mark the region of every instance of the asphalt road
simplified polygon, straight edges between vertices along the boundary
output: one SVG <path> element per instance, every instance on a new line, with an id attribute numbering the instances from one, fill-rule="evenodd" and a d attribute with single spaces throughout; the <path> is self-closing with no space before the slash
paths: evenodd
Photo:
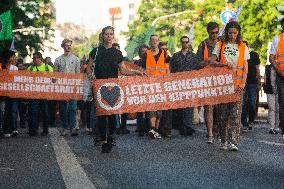
<path id="1" fill-rule="evenodd" d="M 49 137 L 38 137 L 32 138 L 28 137 L 25 130 L 21 130 L 21 134 L 16 138 L 0 139 L 0 189 L 6 189 L 29 188 L 33 189 L 48 188 L 56 189 L 65 188 L 127 188 L 131 189 L 140 188 L 226 188 L 261 188 L 265 189 L 274 188 L 284 188 L 284 139 L 279 135 L 268 135 L 268 125 L 264 123 L 257 123 L 252 132 L 243 134 L 238 152 L 221 151 L 217 140 L 212 146 L 206 143 L 206 133 L 204 125 L 196 126 L 197 133 L 190 137 L 182 137 L 174 129 L 172 139 L 151 140 L 147 137 L 138 137 L 134 131 L 135 127 L 129 127 L 132 131 L 129 135 L 117 136 L 117 145 L 110 154 L 102 154 L 100 146 L 93 146 L 92 137 L 85 134 L 83 129 L 78 137 L 60 137 L 57 128 L 52 128 Z"/>

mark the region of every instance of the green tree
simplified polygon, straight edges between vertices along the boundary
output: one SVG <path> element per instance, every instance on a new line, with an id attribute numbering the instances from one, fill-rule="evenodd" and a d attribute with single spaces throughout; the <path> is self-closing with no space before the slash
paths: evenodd
<path id="1" fill-rule="evenodd" d="M 24 57 L 28 55 L 29 49 L 37 51 L 42 49 L 43 41 L 50 38 L 51 34 L 47 31 L 51 30 L 51 26 L 55 19 L 54 8 L 53 4 L 51 0 L 36 0 L 32 1 L 26 0 L 2 0 L 0 3 L 0 13 L 10 10 L 12 11 L 12 17 L 13 29 L 21 29 L 26 28 L 31 26 L 36 28 L 40 28 L 45 27 L 45 40 L 39 32 L 16 32 L 14 33 L 16 49 L 20 55 Z M 1 41 L 0 50 L 9 48 L 11 44 L 11 40 Z"/>
<path id="2" fill-rule="evenodd" d="M 262 63 L 266 63 L 267 51 L 268 46 L 268 42 L 272 40 L 273 36 L 281 32 L 277 28 L 277 15 L 278 13 L 276 9 L 277 5 L 283 2 L 282 0 L 248 0 L 244 1 L 238 0 L 240 1 L 236 1 L 236 5 L 242 5 L 241 13 L 239 18 L 239 22 L 242 27 L 242 32 L 244 40 L 247 40 L 252 48 L 259 53 Z"/>
<path id="3" fill-rule="evenodd" d="M 187 10 L 194 10 L 194 5 L 191 1 L 185 0 L 174 0 L 170 3 L 166 0 L 143 0 L 138 10 L 139 17 L 140 18 L 129 24 L 129 31 L 124 34 L 128 37 L 129 44 L 133 40 L 138 36 L 143 36 L 136 42 L 141 43 L 145 43 L 150 39 L 145 39 L 142 34 L 146 31 L 151 31 L 151 25 L 155 18 L 169 14 L 180 12 Z M 158 21 L 155 26 L 155 31 L 157 35 L 159 35 L 161 41 L 167 42 L 169 39 L 169 36 L 174 36 L 174 39 L 170 39 L 171 40 L 177 42 L 181 36 L 187 33 L 193 22 L 193 15 L 189 13 L 190 14 L 181 15 L 177 17 L 173 17 L 166 19 Z M 148 37 L 147 33 L 145 36 Z"/>

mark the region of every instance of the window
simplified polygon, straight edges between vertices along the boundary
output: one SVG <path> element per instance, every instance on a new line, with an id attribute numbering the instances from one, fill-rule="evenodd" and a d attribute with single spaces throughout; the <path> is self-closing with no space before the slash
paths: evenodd
<path id="1" fill-rule="evenodd" d="M 129 9 L 134 9 L 135 8 L 135 4 L 134 3 L 130 3 L 129 5 Z"/>

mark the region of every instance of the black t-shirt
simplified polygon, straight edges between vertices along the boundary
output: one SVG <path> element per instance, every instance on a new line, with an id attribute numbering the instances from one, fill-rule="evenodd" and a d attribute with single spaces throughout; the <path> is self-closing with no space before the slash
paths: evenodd
<path id="1" fill-rule="evenodd" d="M 251 51 L 250 54 L 250 59 L 248 61 L 248 71 L 247 80 L 247 84 L 257 84 L 257 83 L 256 66 L 260 64 L 260 61 L 258 53 L 257 53 L 253 51 Z"/>
<path id="2" fill-rule="evenodd" d="M 138 65 L 145 69 L 146 67 L 147 53 L 145 53 L 142 57 L 139 63 L 141 65 Z M 159 49 L 159 53 L 155 55 L 154 56 L 156 62 L 158 61 L 160 56 L 161 56 L 162 50 L 163 49 Z M 165 58 L 165 62 L 168 63 L 169 63 L 171 58 L 170 56 L 166 56 L 166 52 L 164 51 Z"/>
<path id="3" fill-rule="evenodd" d="M 103 46 L 99 46 L 98 48 L 95 48 L 91 51 L 89 56 L 94 60 L 94 72 L 97 79 L 117 78 L 118 76 L 118 65 L 122 62 L 123 58 L 121 51 L 117 50 L 115 47 L 112 47 L 107 49 Z M 98 49 L 98 53 L 97 51 Z"/>

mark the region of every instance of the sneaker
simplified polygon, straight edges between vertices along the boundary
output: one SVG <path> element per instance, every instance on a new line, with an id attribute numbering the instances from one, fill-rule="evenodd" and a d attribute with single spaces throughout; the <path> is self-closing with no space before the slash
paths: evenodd
<path id="1" fill-rule="evenodd" d="M 275 129 L 271 128 L 269 132 L 269 134 L 278 134 L 278 131 Z"/>
<path id="2" fill-rule="evenodd" d="M 155 139 L 155 135 L 156 131 L 155 133 L 154 129 L 151 129 L 148 133 L 148 134 L 151 139 Z"/>
<path id="3" fill-rule="evenodd" d="M 11 137 L 15 137 L 19 135 L 19 132 L 16 130 L 14 130 L 11 135 Z"/>
<path id="4" fill-rule="evenodd" d="M 67 137 L 67 129 L 63 129 L 60 135 L 65 137 L 66 135 Z"/>
<path id="5" fill-rule="evenodd" d="M 223 143 L 221 143 L 220 148 L 220 150 L 227 150 L 228 148 L 227 142 Z"/>
<path id="6" fill-rule="evenodd" d="M 75 127 L 73 130 L 72 128 L 71 135 L 72 136 L 78 136 L 78 134 L 79 134 L 77 129 Z"/>
<path id="7" fill-rule="evenodd" d="M 213 136 L 208 136 L 207 143 L 209 144 L 213 144 L 214 138 Z"/>
<path id="8" fill-rule="evenodd" d="M 238 151 L 238 147 L 234 144 L 232 143 L 230 144 L 229 145 L 229 150 L 232 151 Z"/>
<path id="9" fill-rule="evenodd" d="M 249 130 L 249 128 L 245 126 L 244 126 L 242 130 L 243 132 L 247 133 Z"/>
<path id="10" fill-rule="evenodd" d="M 253 126 L 253 123 L 249 123 L 248 130 L 252 130 Z"/>
<path id="11" fill-rule="evenodd" d="M 7 133 L 5 134 L 4 135 L 5 138 L 10 138 L 11 136 L 11 134 L 9 133 Z"/>
<path id="12" fill-rule="evenodd" d="M 154 137 L 156 139 L 161 139 L 162 138 L 160 134 L 157 132 L 155 132 Z"/>

